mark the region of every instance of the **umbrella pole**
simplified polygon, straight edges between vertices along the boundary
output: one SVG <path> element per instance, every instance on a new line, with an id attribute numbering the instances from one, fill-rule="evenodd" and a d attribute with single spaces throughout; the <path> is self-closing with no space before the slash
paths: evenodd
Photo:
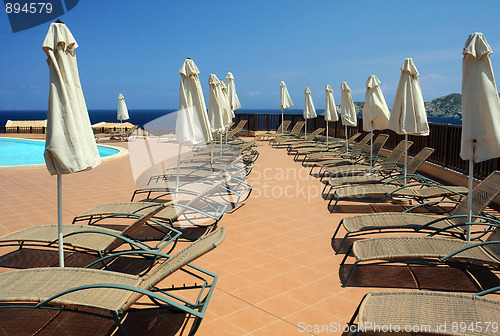
<path id="1" fill-rule="evenodd" d="M 404 183 L 405 187 L 407 183 L 407 171 L 408 151 L 408 136 L 409 135 L 405 134 L 405 150 L 404 167 Z"/>
<path id="2" fill-rule="evenodd" d="M 176 181 L 176 193 L 178 192 L 179 184 L 179 174 L 181 162 L 181 143 L 179 143 L 178 152 L 177 168 Z"/>
<path id="3" fill-rule="evenodd" d="M 222 156 L 223 148 L 222 137 L 222 133 L 219 133 L 220 141 L 220 156 Z"/>
<path id="4" fill-rule="evenodd" d="M 469 159 L 469 171 L 468 192 L 468 197 L 467 201 L 468 205 L 467 222 L 471 224 L 472 220 L 472 200 L 473 180 L 473 176 L 474 164 L 473 159 Z M 467 241 L 471 241 L 471 225 L 469 224 L 467 227 Z"/>
<path id="5" fill-rule="evenodd" d="M 62 217 L 62 176 L 61 174 L 57 174 L 57 199 L 58 221 L 58 237 L 59 259 L 59 263 L 60 267 L 64 267 L 64 257 L 63 240 Z"/>
<path id="6" fill-rule="evenodd" d="M 281 109 L 282 119 L 281 117 L 282 121 L 281 123 L 283 126 L 284 118 L 283 108 Z M 284 133 L 284 130 L 282 126 L 281 133 Z"/>
<path id="7" fill-rule="evenodd" d="M 370 134 L 370 166 L 373 166 L 373 132 L 371 129 Z"/>
<path id="8" fill-rule="evenodd" d="M 328 135 L 328 123 L 330 122 L 326 121 L 326 143 L 328 146 L 328 140 L 329 142 Z"/>
<path id="9" fill-rule="evenodd" d="M 348 141 L 347 128 L 347 124 L 345 127 L 345 137 L 346 141 L 345 139 L 346 147 L 346 153 L 349 154 L 348 145 Z"/>
<path id="10" fill-rule="evenodd" d="M 305 119 L 305 134 L 304 139 L 307 135 L 307 119 Z"/>

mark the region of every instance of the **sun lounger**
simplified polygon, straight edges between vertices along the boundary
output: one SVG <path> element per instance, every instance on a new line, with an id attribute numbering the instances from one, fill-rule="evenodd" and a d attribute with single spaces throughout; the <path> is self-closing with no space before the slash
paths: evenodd
<path id="1" fill-rule="evenodd" d="M 113 254 L 118 247 L 128 244 L 131 250 L 156 251 L 160 251 L 168 245 L 176 241 L 181 234 L 178 230 L 174 229 L 150 218 L 169 205 L 169 203 L 164 204 L 151 204 L 144 206 L 134 214 L 132 212 L 115 215 L 103 216 L 103 218 L 120 217 L 137 218 L 122 231 L 111 229 L 93 225 L 82 225 L 70 224 L 62 225 L 63 233 L 64 248 L 97 255 L 100 258 L 107 255 Z M 58 224 L 55 225 L 43 225 L 26 228 L 6 235 L 0 238 L 0 244 L 3 246 L 34 246 L 58 248 Z M 133 238 L 135 233 L 149 221 L 152 221 L 164 230 L 163 238 L 153 246 Z M 125 211 L 131 211 L 130 207 Z"/>
<path id="2" fill-rule="evenodd" d="M 329 186 L 329 190 L 325 198 L 328 199 L 332 189 L 346 185 L 371 184 L 382 184 L 388 182 L 389 184 L 392 180 L 401 178 L 405 168 L 401 165 L 392 165 L 392 160 L 389 162 L 389 156 L 383 164 L 368 168 L 364 175 L 360 175 L 340 177 L 333 177 L 324 185 L 323 194 Z M 407 164 L 407 181 L 413 183 L 414 176 L 417 181 L 420 177 L 415 175 L 417 171 L 425 160 L 434 152 L 433 148 L 425 147 Z"/>
<path id="3" fill-rule="evenodd" d="M 274 137 L 280 134 L 285 134 L 286 131 L 291 123 L 291 120 L 284 120 L 278 128 L 277 130 L 272 130 L 256 136 L 256 140 L 261 141 L 267 141 L 271 139 L 271 137 Z"/>
<path id="4" fill-rule="evenodd" d="M 309 142 L 314 140 L 317 136 L 325 130 L 324 128 L 319 128 L 306 135 L 291 138 L 287 138 L 283 137 L 275 139 L 275 140 L 272 145 L 272 146 L 276 148 L 281 147 L 287 147 L 292 144 L 305 143 L 309 143 Z"/>
<path id="5" fill-rule="evenodd" d="M 229 140 L 233 140 L 239 132 L 241 132 L 246 124 L 247 124 L 248 120 L 240 120 L 238 124 L 232 129 L 230 129 L 227 133 L 227 139 Z"/>
<path id="6" fill-rule="evenodd" d="M 334 191 L 333 196 L 329 201 L 328 205 L 329 209 L 334 199 L 335 202 L 330 210 L 332 213 L 340 200 L 367 198 L 392 198 L 396 197 L 400 198 L 413 199 L 419 203 L 423 203 L 427 200 L 435 198 L 446 198 L 457 197 L 460 199 L 466 194 L 468 190 L 466 187 L 458 186 L 444 186 L 430 180 L 429 181 L 415 184 L 411 184 L 404 186 L 398 186 L 385 184 L 383 185 L 364 185 L 340 187 Z M 415 189 L 415 187 L 422 187 L 419 189 Z"/>
<path id="7" fill-rule="evenodd" d="M 270 145 L 273 145 L 274 142 L 279 141 L 284 141 L 295 138 L 301 136 L 301 131 L 305 124 L 305 122 L 303 121 L 298 121 L 294 126 L 290 132 L 285 134 L 280 134 L 275 137 L 270 139 L 269 142 Z"/>
<path id="8" fill-rule="evenodd" d="M 297 143 L 290 144 L 287 149 L 288 154 L 299 153 L 299 155 L 304 155 L 311 154 L 317 152 L 322 152 L 328 150 L 337 149 L 343 146 L 345 149 L 345 140 L 334 139 L 328 141 L 328 143 L 321 141 L 314 140 L 310 141 L 304 141 Z M 357 133 L 348 139 L 348 143 L 351 143 L 357 139 L 362 133 Z M 326 137 L 324 140 L 326 141 Z"/>
<path id="9" fill-rule="evenodd" d="M 382 146 L 374 144 L 373 153 L 373 160 L 371 161 L 372 165 L 362 164 L 334 165 L 322 164 L 318 175 L 321 175 L 321 181 L 325 176 L 333 179 L 338 175 L 358 175 L 362 173 L 374 173 L 381 170 L 386 170 L 394 168 L 399 164 L 399 160 L 405 152 L 405 148 L 409 148 L 414 142 L 403 140 L 393 149 L 386 159 L 380 159 L 378 155 L 379 155 Z"/>
<path id="10" fill-rule="evenodd" d="M 436 232 L 454 237 L 465 239 L 466 235 L 465 231 L 468 218 L 468 196 L 462 199 L 450 213 L 448 217 L 439 217 L 430 215 L 411 213 L 407 211 L 400 213 L 391 212 L 385 213 L 368 214 L 345 217 L 339 224 L 332 238 L 334 240 L 341 226 L 347 231 L 337 249 L 337 254 L 348 238 L 356 237 L 367 234 L 383 232 Z M 491 174 L 473 189 L 472 194 L 472 216 L 473 220 L 490 220 L 481 215 L 492 200 L 500 194 L 500 170 Z M 473 233 L 480 238 L 488 228 Z M 424 203 L 424 206 L 430 206 L 433 204 Z M 416 210 L 412 208 L 410 210 Z"/>
<path id="11" fill-rule="evenodd" d="M 387 134 L 380 134 L 375 140 L 371 149 L 372 153 L 370 155 L 370 149 L 366 150 L 368 151 L 363 150 L 357 153 L 353 153 L 349 155 L 344 155 L 338 158 L 333 158 L 329 160 L 325 160 L 321 162 L 318 162 L 315 164 L 321 167 L 320 172 L 324 169 L 328 167 L 342 166 L 347 165 L 364 165 L 366 166 L 373 162 L 376 162 L 380 151 L 385 143 L 389 137 Z"/>
<path id="12" fill-rule="evenodd" d="M 151 236 L 141 236 L 141 241 L 153 240 L 157 239 L 157 235 L 153 234 L 158 232 L 163 236 L 165 234 L 163 227 L 155 225 L 158 222 L 163 223 L 181 232 L 192 227 L 205 228 L 205 234 L 216 228 L 218 223 L 228 208 L 227 204 L 223 203 L 211 198 L 212 194 L 217 192 L 223 182 L 212 184 L 206 184 L 204 189 L 197 192 L 188 191 L 184 190 L 165 192 L 151 201 L 157 201 L 166 197 L 175 198 L 177 200 L 170 202 L 160 210 L 153 214 L 152 217 L 155 221 L 148 225 L 153 229 Z M 149 208 L 158 204 L 150 202 L 122 202 L 120 203 L 104 204 L 85 211 L 74 218 L 73 223 L 86 221 L 90 224 L 94 224 L 111 216 L 117 217 L 121 214 L 141 214 Z M 182 224 L 178 224 L 179 219 L 183 219 Z M 183 236 L 183 238 L 190 240 L 189 236 Z M 185 224 L 186 220 L 189 224 Z"/>
<path id="13" fill-rule="evenodd" d="M 165 261 L 151 271 L 146 278 L 128 274 L 85 268 L 39 268 L 9 271 L 0 274 L 0 309 L 22 308 L 56 310 L 95 315 L 113 320 L 122 334 L 129 335 L 122 322 L 129 312 L 139 309 L 168 309 L 193 316 L 194 320 L 189 334 L 194 335 L 204 316 L 218 278 L 215 274 L 209 272 L 190 263 L 222 243 L 226 235 L 225 226 L 219 229 L 189 245 L 171 257 L 163 254 L 151 253 L 157 257 L 166 257 Z M 180 270 L 190 277 L 188 281 L 193 281 L 193 285 L 186 286 L 169 284 L 168 289 L 160 284 L 165 278 Z M 141 307 L 133 306 L 140 299 Z M 189 291 L 196 291 L 195 296 L 189 295 Z"/>
<path id="14" fill-rule="evenodd" d="M 378 264 L 392 262 L 398 263 L 435 264 L 440 264 L 472 266 L 500 269 L 500 222 L 491 219 L 488 223 L 481 224 L 491 229 L 490 233 L 485 241 L 480 243 L 451 238 L 444 238 L 432 236 L 425 237 L 421 236 L 381 237 L 358 240 L 353 243 L 343 259 L 340 266 L 343 267 L 348 256 L 352 254 L 356 260 L 350 270 L 343 285 L 346 285 L 355 270 L 362 263 Z M 473 225 L 480 225 L 478 222 Z"/>
<path id="15" fill-rule="evenodd" d="M 309 153 L 305 155 L 302 161 L 302 166 L 307 166 L 313 162 L 310 173 L 312 175 L 313 170 L 317 165 L 318 162 L 335 159 L 335 158 L 352 157 L 352 155 L 356 155 L 362 153 L 365 147 L 370 140 L 370 134 L 367 135 L 357 143 L 347 148 L 343 147 L 338 147 L 331 149 L 324 150 L 319 152 Z"/>
<path id="16" fill-rule="evenodd" d="M 460 336 L 494 335 L 499 331 L 500 301 L 491 298 L 482 297 L 500 288 L 493 289 L 481 292 L 474 295 L 433 291 L 394 291 L 370 292 L 364 296 L 349 323 L 353 335 L 360 333 L 364 335 L 377 334 L 394 334 L 404 332 L 421 335 L 433 334 L 437 335 Z M 355 327 L 356 316 L 358 323 Z"/>

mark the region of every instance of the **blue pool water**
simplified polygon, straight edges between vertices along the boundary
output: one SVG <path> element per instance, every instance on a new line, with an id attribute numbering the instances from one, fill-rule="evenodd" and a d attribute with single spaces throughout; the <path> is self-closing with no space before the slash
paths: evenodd
<path id="1" fill-rule="evenodd" d="M 44 164 L 45 162 L 44 158 L 45 142 L 43 141 L 22 139 L 4 138 L 0 138 L 0 166 L 28 165 L 37 164 Z M 119 150 L 107 147 L 98 146 L 98 150 L 101 157 L 104 157 L 116 154 L 120 151 Z"/>

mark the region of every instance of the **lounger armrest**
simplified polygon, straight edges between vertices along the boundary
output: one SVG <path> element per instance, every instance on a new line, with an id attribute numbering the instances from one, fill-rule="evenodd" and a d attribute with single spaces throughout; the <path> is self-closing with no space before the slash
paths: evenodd
<path id="1" fill-rule="evenodd" d="M 456 251 L 455 251 L 448 255 L 439 259 L 443 262 L 456 255 L 470 249 L 480 247 L 485 245 L 496 244 L 500 244 L 500 241 L 484 241 L 486 242 L 481 242 L 467 246 Z"/>
<path id="2" fill-rule="evenodd" d="M 439 201 L 432 201 L 418 204 L 401 212 L 403 213 L 407 213 L 412 212 L 412 211 L 421 207 L 425 207 L 438 204 L 447 203 L 454 204 L 455 206 L 459 204 L 461 202 L 450 200 L 443 200 Z M 446 216 L 445 219 L 447 218 Z"/>
<path id="3" fill-rule="evenodd" d="M 495 223 L 487 222 L 465 222 L 467 223 L 462 223 L 451 225 L 445 228 L 442 228 L 430 234 L 429 233 L 429 237 L 435 236 L 436 235 L 454 228 L 460 227 L 471 226 L 479 226 L 496 227 L 500 227 L 500 222 Z M 473 218 L 476 217 L 482 217 L 480 216 L 472 216 Z M 487 219 L 483 217 L 482 219 Z M 484 234 L 480 236 L 482 237 Z M 465 217 L 467 217 L 466 214 Z"/>
<path id="4" fill-rule="evenodd" d="M 500 291 L 500 286 L 497 286 L 477 293 L 472 296 L 482 296 L 493 293 L 499 291 Z"/>

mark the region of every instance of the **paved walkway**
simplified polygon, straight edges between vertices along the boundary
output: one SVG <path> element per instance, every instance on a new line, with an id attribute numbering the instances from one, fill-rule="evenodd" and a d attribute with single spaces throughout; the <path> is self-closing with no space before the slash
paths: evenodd
<path id="1" fill-rule="evenodd" d="M 415 273 L 422 288 L 448 290 L 475 291 L 475 287 L 462 271 L 446 269 L 442 270 L 419 268 L 412 274 L 406 266 L 366 267 L 356 274 L 350 286 L 342 287 L 339 272 L 339 264 L 344 254 L 335 255 L 330 239 L 340 219 L 353 213 L 370 212 L 372 208 L 366 203 L 343 204 L 338 213 L 330 214 L 320 194 L 323 185 L 282 149 L 271 148 L 265 143 L 259 143 L 260 158 L 247 181 L 255 187 L 251 197 L 239 208 L 223 217 L 219 225 L 228 227 L 228 235 L 223 244 L 213 251 L 199 259 L 194 263 L 221 276 L 197 336 L 224 335 L 340 335 L 339 328 L 345 326 L 364 294 L 373 289 L 390 288 L 416 288 Z M 49 175 L 44 166 L 33 168 L 20 168 L 0 169 L 0 235 L 33 225 L 56 223 L 56 178 Z M 105 162 L 92 171 L 63 176 L 63 214 L 65 224 L 84 210 L 103 203 L 128 201 L 135 187 L 127 156 Z M 132 319 L 128 323 L 137 325 L 138 334 L 159 335 L 188 335 L 165 316 L 156 316 Z"/>

